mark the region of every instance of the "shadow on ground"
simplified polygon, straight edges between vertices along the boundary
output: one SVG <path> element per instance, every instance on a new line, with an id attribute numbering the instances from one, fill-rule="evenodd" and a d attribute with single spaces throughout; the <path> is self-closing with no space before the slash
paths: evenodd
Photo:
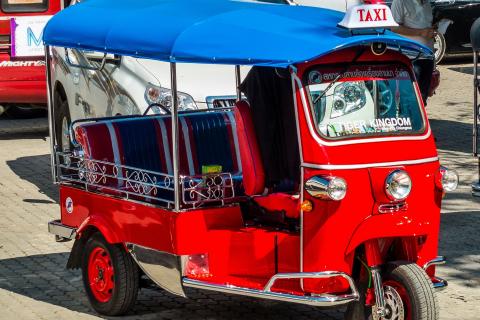
<path id="1" fill-rule="evenodd" d="M 468 153 L 472 153 L 472 125 L 464 122 L 455 121 L 438 119 L 430 119 L 429 121 L 436 139 L 437 149 Z M 469 119 L 473 116 L 470 114 L 462 114 L 459 116 L 465 119 Z"/>
<path id="2" fill-rule="evenodd" d="M 44 194 L 54 201 L 58 201 L 59 198 L 58 187 L 52 183 L 52 179 L 50 161 L 50 155 L 38 155 L 34 156 L 30 156 L 18 158 L 7 162 L 8 167 L 21 179 L 30 182 L 36 186 L 41 194 Z M 24 199 L 25 202 L 33 203 L 38 203 L 44 201 L 39 199 Z"/>
<path id="3" fill-rule="evenodd" d="M 304 319 L 307 314 L 310 319 L 342 319 L 343 315 L 341 310 L 322 310 L 312 307 L 293 304 L 272 302 L 222 294 L 192 290 L 187 291 L 189 299 L 174 296 L 159 289 L 141 289 L 137 303 L 133 311 L 124 318 L 129 319 L 137 318 L 162 319 L 245 319 L 249 318 L 264 319 Z M 56 253 L 52 254 L 37 255 L 0 260 L 0 288 L 40 301 L 83 313 L 95 315 L 89 304 L 84 291 L 80 270 L 70 271 L 64 269 L 68 257 L 68 253 Z"/>
<path id="4" fill-rule="evenodd" d="M 477 246 L 480 242 L 480 233 L 477 231 L 480 230 L 480 211 L 462 212 L 454 212 L 442 214 L 441 229 L 439 249 L 439 253 L 447 257 L 447 267 L 450 271 L 448 280 L 456 283 L 462 286 L 476 288 L 480 288 L 480 268 L 477 267 L 480 262 L 480 253 Z"/>

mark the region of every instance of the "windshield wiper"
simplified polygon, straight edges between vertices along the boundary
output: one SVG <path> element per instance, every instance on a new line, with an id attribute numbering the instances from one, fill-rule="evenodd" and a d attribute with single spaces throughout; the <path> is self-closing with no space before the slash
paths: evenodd
<path id="1" fill-rule="evenodd" d="M 323 92 L 323 93 L 316 98 L 313 102 L 314 105 L 322 98 L 324 97 L 326 93 L 330 90 L 333 85 L 337 83 L 340 78 L 350 69 L 351 65 L 355 63 L 358 59 L 364 52 L 366 48 L 360 48 L 362 49 L 358 50 L 356 55 L 355 56 L 346 66 L 335 78 L 327 87 Z"/>

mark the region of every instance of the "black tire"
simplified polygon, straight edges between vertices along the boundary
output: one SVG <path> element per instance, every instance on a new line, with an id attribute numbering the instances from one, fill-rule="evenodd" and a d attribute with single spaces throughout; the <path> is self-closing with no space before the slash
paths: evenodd
<path id="1" fill-rule="evenodd" d="M 437 34 L 434 39 L 435 43 L 435 54 L 434 52 L 436 64 L 437 63 L 438 64 L 445 58 L 446 52 L 446 42 L 445 38 L 442 33 L 437 33 Z"/>
<path id="2" fill-rule="evenodd" d="M 98 232 L 89 238 L 86 243 L 82 259 L 82 273 L 84 285 L 88 298 L 92 306 L 98 313 L 108 316 L 114 316 L 123 315 L 133 308 L 136 301 L 139 288 L 139 269 L 135 262 L 122 246 L 109 244 Z M 111 265 L 113 268 L 113 275 L 111 279 L 113 283 L 113 288 L 109 291 L 110 295 L 107 301 L 101 301 L 97 298 L 98 293 L 90 282 L 91 277 L 96 275 L 89 275 L 89 267 L 92 268 L 92 255 L 99 250 L 106 252 L 111 260 Z"/>
<path id="3" fill-rule="evenodd" d="M 68 144 L 68 149 L 62 142 L 64 131 L 63 133 L 62 127 L 64 118 L 67 122 L 69 128 L 71 124 L 71 117 L 70 117 L 68 101 L 61 96 L 57 91 L 54 95 L 55 124 L 55 133 L 56 143 L 60 148 L 61 152 L 73 151 L 73 146 L 70 141 Z M 69 137 L 69 133 L 64 133 L 68 134 Z"/>
<path id="4" fill-rule="evenodd" d="M 388 286 L 397 290 L 402 300 L 404 308 L 404 320 L 435 320 L 439 319 L 439 308 L 432 283 L 426 272 L 416 264 L 412 263 L 408 263 L 394 266 L 383 275 L 384 289 Z M 345 314 L 345 319 L 350 320 L 356 320 L 373 319 L 372 312 L 372 307 L 365 306 L 365 294 L 366 286 L 358 286 L 361 294 L 360 301 L 349 305 Z"/>

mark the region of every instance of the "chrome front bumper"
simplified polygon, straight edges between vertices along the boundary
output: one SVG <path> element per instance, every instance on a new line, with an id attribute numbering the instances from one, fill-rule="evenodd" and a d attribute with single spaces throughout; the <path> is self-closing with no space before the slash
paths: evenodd
<path id="1" fill-rule="evenodd" d="M 423 268 L 426 272 L 429 267 L 438 265 L 442 265 L 446 263 L 446 258 L 443 256 L 439 256 L 434 259 L 431 260 L 424 264 Z M 447 281 L 443 279 L 438 277 L 434 277 L 432 280 L 433 286 L 436 291 L 441 291 L 445 289 L 448 285 Z"/>
<path id="2" fill-rule="evenodd" d="M 76 228 L 74 228 L 67 226 L 63 225 L 60 220 L 53 220 L 55 221 L 50 221 L 48 224 L 48 232 L 54 235 L 57 242 L 62 242 L 69 241 L 75 239 L 77 234 L 76 232 Z"/>
<path id="3" fill-rule="evenodd" d="M 185 278 L 182 281 L 184 286 L 199 289 L 211 290 L 213 291 L 259 298 L 296 303 L 319 307 L 339 306 L 347 304 L 355 301 L 359 301 L 359 294 L 352 278 L 343 272 L 328 271 L 326 272 L 302 273 L 284 273 L 278 274 L 272 277 L 263 290 L 253 289 L 228 285 L 223 285 L 211 283 Z M 271 289 L 275 282 L 280 279 L 304 279 L 308 278 L 313 279 L 331 278 L 332 277 L 342 277 L 348 281 L 350 287 L 351 293 L 347 294 L 334 295 L 328 294 L 304 296 L 275 292 L 272 292 Z"/>

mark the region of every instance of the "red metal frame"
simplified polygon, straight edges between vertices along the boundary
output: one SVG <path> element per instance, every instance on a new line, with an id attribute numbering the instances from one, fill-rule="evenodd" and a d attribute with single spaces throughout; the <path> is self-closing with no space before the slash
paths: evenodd
<path id="1" fill-rule="evenodd" d="M 16 58 L 12 58 L 8 49 L 3 49 L 0 42 L 0 104 L 38 104 L 46 107 L 47 99 L 45 68 L 44 58 L 42 57 L 24 59 Z M 10 18 L 25 16 L 36 16 L 53 15 L 62 9 L 63 5 L 63 0 L 49 0 L 49 5 L 48 10 L 41 12 L 4 13 L 0 10 L 0 36 L 10 36 Z"/>

